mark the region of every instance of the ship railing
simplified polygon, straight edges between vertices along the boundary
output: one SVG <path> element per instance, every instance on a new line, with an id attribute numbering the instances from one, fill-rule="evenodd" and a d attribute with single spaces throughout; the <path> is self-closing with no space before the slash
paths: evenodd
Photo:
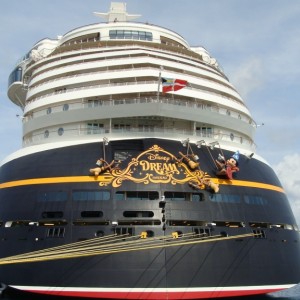
<path id="1" fill-rule="evenodd" d="M 195 56 L 187 55 L 181 51 L 177 52 L 175 51 L 171 51 L 167 49 L 160 49 L 163 53 L 172 55 L 173 57 L 175 52 L 181 57 L 186 59 L 198 66 L 200 63 L 202 67 L 208 70 L 215 69 L 217 73 L 221 72 L 223 75 L 223 71 L 220 66 L 215 64 L 211 64 L 201 59 L 201 55 L 195 52 Z M 153 51 L 153 46 L 141 45 L 141 43 L 132 43 L 132 41 L 127 41 L 131 43 L 128 45 L 116 45 L 110 44 L 105 46 L 105 48 L 121 48 L 128 49 L 128 47 L 132 48 L 133 47 L 138 47 L 133 50 L 146 50 Z M 99 46 L 100 41 L 95 41 L 94 44 L 88 44 L 92 46 L 80 49 L 84 51 L 89 51 L 98 52 L 103 50 L 103 45 Z M 55 53 L 55 54 L 50 55 L 51 59 L 51 62 L 43 63 L 43 66 L 49 67 L 56 64 L 53 61 L 53 57 L 57 57 L 57 59 L 61 60 L 65 58 L 65 55 Z M 78 49 L 71 49 L 63 52 L 64 53 L 68 52 L 68 55 L 73 53 L 78 55 Z M 32 74 L 34 75 L 38 70 L 33 70 Z M 196 55 L 199 55 L 199 59 L 197 59 Z M 159 42 L 159 45 L 164 45 Z M 59 47 L 65 47 L 67 45 Z M 103 41 L 106 42 L 108 41 Z"/>
<path id="2" fill-rule="evenodd" d="M 202 101 L 193 97 L 190 101 L 180 98 L 174 98 L 174 96 L 165 96 L 161 95 L 158 97 L 141 97 L 131 98 L 115 99 L 111 98 L 103 99 L 90 99 L 86 98 L 67 102 L 68 105 L 66 110 L 66 103 L 57 105 L 51 107 L 51 112 L 56 113 L 69 110 L 87 108 L 92 108 L 102 106 L 111 106 L 120 105 L 135 104 L 158 103 L 162 103 L 170 105 L 176 105 L 184 107 L 206 110 L 228 116 L 228 117 L 235 118 L 250 124 L 254 124 L 253 120 L 247 116 L 234 110 L 227 108 L 223 108 L 214 104 L 210 104 L 206 101 Z M 49 114 L 49 106 L 26 116 L 23 120 L 24 124 L 31 119 L 44 116 Z"/>
<path id="3" fill-rule="evenodd" d="M 63 80 L 75 78 L 84 77 L 92 75 L 97 75 L 116 72 L 120 72 L 120 69 L 114 70 L 106 69 L 108 70 L 102 71 L 93 72 L 78 74 L 70 75 L 52 79 L 43 81 L 42 83 L 33 86 L 28 88 L 28 92 L 32 92 L 36 89 L 46 85 L 47 84 Z M 225 84 L 226 83 L 223 84 L 219 83 L 214 80 L 206 78 L 202 78 L 200 79 L 205 81 L 221 88 L 226 88 L 236 93 L 236 92 L 232 87 Z M 65 69 L 65 65 L 64 67 L 60 67 L 55 69 L 54 71 L 52 70 L 44 72 L 40 74 L 39 74 L 31 80 L 31 85 L 41 77 L 44 80 L 46 74 L 56 72 L 60 69 Z M 130 68 L 126 68 L 122 69 L 122 72 L 130 71 L 147 70 L 157 71 L 157 75 L 160 72 L 156 69 L 158 68 L 149 67 L 137 68 L 132 67 Z M 199 77 L 188 74 L 184 69 L 183 72 L 189 75 L 189 77 L 192 77 L 199 80 Z M 241 98 L 239 101 L 234 99 L 235 98 L 230 98 L 230 99 L 239 103 L 243 103 L 242 102 Z M 169 71 L 169 72 L 174 73 L 174 78 L 178 76 L 178 74 L 174 72 Z M 112 59 L 112 61 L 119 60 L 117 59 Z M 83 63 L 79 64 L 74 64 L 77 65 L 82 65 Z"/>
<path id="4" fill-rule="evenodd" d="M 197 130 L 193 131 L 184 129 L 167 128 L 153 127 L 126 127 L 122 128 L 72 128 L 61 130 L 61 127 L 57 130 L 47 130 L 42 133 L 32 134 L 29 138 L 24 138 L 23 147 L 24 147 L 36 144 L 41 144 L 51 142 L 56 142 L 77 139 L 81 137 L 95 139 L 98 135 L 100 141 L 104 136 L 112 138 L 114 137 L 119 138 L 123 138 L 124 136 L 132 138 L 145 138 L 143 137 L 168 138 L 178 140 L 190 137 L 195 140 L 204 139 L 208 142 L 218 141 L 233 144 L 237 144 L 241 147 L 255 149 L 255 143 L 251 140 L 243 136 L 230 134 L 228 133 L 214 131 L 210 132 Z"/>

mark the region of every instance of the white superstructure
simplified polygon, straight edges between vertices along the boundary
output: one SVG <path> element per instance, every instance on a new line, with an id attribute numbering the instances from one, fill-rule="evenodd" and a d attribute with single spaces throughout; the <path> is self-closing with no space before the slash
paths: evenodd
<path id="1" fill-rule="evenodd" d="M 108 21 L 77 28 L 54 40 L 45 39 L 37 43 L 21 61 L 10 76 L 8 94 L 9 98 L 23 109 L 23 147 L 68 141 L 71 143 L 89 140 L 101 140 L 104 136 L 110 139 L 146 137 L 156 137 L 172 139 L 183 139 L 188 137 L 192 141 L 204 140 L 221 142 L 229 147 L 252 149 L 255 124 L 241 97 L 220 69 L 216 60 L 202 47 L 192 47 L 178 34 L 170 30 L 150 24 L 127 22 L 139 16 L 127 14 L 125 3 L 112 3 L 110 13 L 97 13 Z M 178 91 L 163 94 L 159 83 L 161 77 L 180 79 L 188 81 L 188 86 Z"/>

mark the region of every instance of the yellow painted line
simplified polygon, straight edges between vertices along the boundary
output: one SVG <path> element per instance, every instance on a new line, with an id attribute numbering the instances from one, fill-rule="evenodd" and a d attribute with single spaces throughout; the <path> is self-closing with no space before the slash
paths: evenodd
<path id="1" fill-rule="evenodd" d="M 20 186 L 35 185 L 42 184 L 52 184 L 67 183 L 98 182 L 105 182 L 109 183 L 111 180 L 111 176 L 104 175 L 96 177 L 92 176 L 83 176 L 61 177 L 39 178 L 26 179 L 22 180 L 13 181 L 2 183 L 0 185 L 0 189 L 1 189 Z"/>
<path id="2" fill-rule="evenodd" d="M 48 184 L 71 183 L 96 182 L 100 182 L 110 184 L 113 178 L 113 177 L 107 174 L 104 174 L 97 177 L 93 176 L 74 176 L 58 177 L 40 178 L 36 178 L 20 180 L 5 182 L 0 184 L 0 189 L 22 186 L 44 184 Z M 250 181 L 232 180 L 228 180 L 217 178 L 211 178 L 212 181 L 220 185 L 234 186 L 238 186 L 264 189 L 271 190 L 279 192 L 284 193 L 283 188 L 273 185 L 257 182 Z"/>
<path id="3" fill-rule="evenodd" d="M 229 180 L 217 178 L 212 178 L 212 181 L 221 185 L 238 186 L 249 187 L 254 188 L 258 188 L 276 191 L 278 192 L 285 193 L 284 189 L 281 187 L 269 184 L 257 182 L 249 181 L 233 180 Z"/>

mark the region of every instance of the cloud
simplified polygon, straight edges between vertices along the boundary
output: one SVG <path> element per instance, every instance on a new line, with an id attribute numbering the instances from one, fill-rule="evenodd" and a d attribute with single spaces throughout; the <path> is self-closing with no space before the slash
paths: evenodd
<path id="1" fill-rule="evenodd" d="M 287 194 L 290 203 L 297 221 L 298 225 L 300 224 L 300 179 L 299 173 L 300 167 L 300 153 L 295 153 L 289 156 L 285 156 L 281 162 L 274 166 L 274 169 L 278 176 Z"/>
<path id="2" fill-rule="evenodd" d="M 264 69 L 262 61 L 258 58 L 254 58 L 250 59 L 248 58 L 245 62 L 239 65 L 239 67 L 232 72 L 231 79 L 232 82 L 239 92 L 243 97 L 247 97 L 250 93 L 258 89 L 263 85 L 265 80 L 264 77 Z"/>

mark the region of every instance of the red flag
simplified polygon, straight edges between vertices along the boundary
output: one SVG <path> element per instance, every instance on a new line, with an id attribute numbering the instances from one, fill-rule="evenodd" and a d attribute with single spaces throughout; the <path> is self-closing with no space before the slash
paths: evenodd
<path id="1" fill-rule="evenodd" d="M 177 79 L 167 78 L 163 78 L 161 79 L 162 83 L 162 92 L 164 93 L 172 91 L 176 91 L 181 89 L 187 86 L 188 82 L 185 80 Z"/>

